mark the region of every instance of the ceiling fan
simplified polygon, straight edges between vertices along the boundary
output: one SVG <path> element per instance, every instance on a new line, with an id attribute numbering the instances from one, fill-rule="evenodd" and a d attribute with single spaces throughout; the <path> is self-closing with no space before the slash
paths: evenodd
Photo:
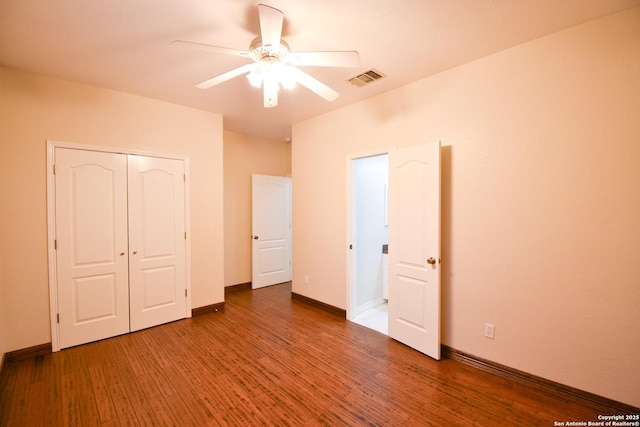
<path id="1" fill-rule="evenodd" d="M 196 48 L 216 53 L 228 54 L 242 57 L 253 60 L 253 62 L 234 69 L 202 82 L 195 86 L 201 89 L 207 89 L 238 76 L 248 73 L 247 77 L 252 85 L 258 88 L 263 87 L 264 108 L 275 107 L 278 103 L 278 93 L 280 86 L 287 89 L 292 88 L 297 82 L 328 101 L 333 101 L 339 96 L 338 92 L 296 67 L 299 66 L 356 67 L 360 65 L 360 59 L 357 51 L 324 51 L 294 52 L 290 51 L 288 44 L 281 38 L 284 16 L 282 11 L 260 3 L 258 8 L 261 36 L 254 39 L 251 43 L 248 51 L 243 51 L 222 47 L 180 40 L 174 40 L 172 44 Z"/>

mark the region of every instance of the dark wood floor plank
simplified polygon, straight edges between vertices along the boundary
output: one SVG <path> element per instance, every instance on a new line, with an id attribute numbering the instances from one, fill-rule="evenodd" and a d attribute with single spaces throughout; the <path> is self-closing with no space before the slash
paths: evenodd
<path id="1" fill-rule="evenodd" d="M 515 382 L 449 359 L 435 361 L 383 335 L 347 321 L 339 316 L 291 298 L 290 283 L 256 290 L 245 290 L 229 293 L 223 310 L 50 354 L 6 363 L 0 375 L 0 426 L 56 425 L 145 426 L 422 426 L 553 425 L 554 421 L 597 421 L 597 415 L 609 412 L 598 404 L 566 399 L 520 382 Z"/>
<path id="2" fill-rule="evenodd" d="M 45 397 L 47 414 L 47 421 L 52 425 L 62 425 L 62 366 L 60 358 L 48 353 L 43 359 L 43 372 L 42 381 L 46 384 L 45 393 Z M 30 407 L 34 407 L 42 403 L 34 400 L 30 403 Z"/>
<path id="3" fill-rule="evenodd" d="M 60 404 L 55 404 L 57 397 L 52 393 L 59 393 L 51 388 L 50 384 L 45 381 L 32 382 L 29 388 L 28 395 L 26 425 L 31 426 L 62 425 L 63 421 Z M 53 404 L 41 405 L 42 402 L 51 402 Z"/>
<path id="4" fill-rule="evenodd" d="M 179 412 L 184 415 L 177 417 L 181 420 L 191 420 L 196 425 L 205 425 L 213 416 L 207 407 L 205 403 L 198 398 L 198 394 L 192 385 L 186 378 L 181 375 L 177 365 L 168 368 L 164 368 L 165 374 L 170 382 L 176 387 L 176 393 L 165 398 L 166 401 L 171 402 L 174 409 L 179 405 L 186 409 L 186 412 L 181 411 Z M 182 361 L 184 365 L 188 361 Z"/>
<path id="5" fill-rule="evenodd" d="M 27 402 L 27 406 L 31 408 L 27 413 L 26 421 L 27 425 L 44 425 L 47 421 L 47 407 L 32 407 Z M 46 401 L 45 383 L 41 382 L 33 382 L 29 387 L 27 398 L 29 402 L 33 401 L 38 402 Z"/>
<path id="6" fill-rule="evenodd" d="M 138 377 L 138 382 L 142 391 L 144 392 L 149 406 L 153 412 L 157 421 L 156 426 L 174 426 L 180 424 L 179 420 L 168 407 L 163 395 L 161 394 L 161 390 L 154 379 L 150 374 L 146 376 Z"/>
<path id="7" fill-rule="evenodd" d="M 163 368 L 168 367 L 172 365 L 171 361 L 165 352 L 165 346 L 161 345 L 161 340 L 159 343 L 156 339 L 151 330 L 150 333 L 141 333 L 137 334 L 140 340 L 144 345 L 146 349 L 147 354 L 154 359 L 159 366 Z"/>
<path id="8" fill-rule="evenodd" d="M 18 375 L 18 366 L 12 363 L 11 369 L 8 367 L 8 363 L 6 361 L 2 371 L 2 375 L 0 375 L 0 426 L 5 426 L 9 425 L 9 420 L 14 418 L 14 414 L 12 414 L 12 403 L 16 382 L 19 380 Z"/>
<path id="9" fill-rule="evenodd" d="M 101 366 L 90 366 L 88 369 L 93 391 L 95 398 L 99 416 L 102 423 L 113 420 L 116 416 L 116 413 L 111 396 L 109 392 L 108 385 L 103 370 Z"/>
<path id="10" fill-rule="evenodd" d="M 63 424 L 68 426 L 75 425 L 82 425 L 82 417 L 80 411 L 81 404 L 79 400 L 82 396 L 78 394 L 77 390 L 75 374 L 73 373 L 62 374 L 62 380 L 61 384 L 62 388 L 61 392 L 62 394 L 61 399 Z"/>
<path id="11" fill-rule="evenodd" d="M 116 410 L 116 417 L 120 425 L 125 426 L 135 426 L 140 425 L 137 420 L 136 412 L 124 384 L 121 382 L 116 382 L 109 384 L 108 389 Z"/>

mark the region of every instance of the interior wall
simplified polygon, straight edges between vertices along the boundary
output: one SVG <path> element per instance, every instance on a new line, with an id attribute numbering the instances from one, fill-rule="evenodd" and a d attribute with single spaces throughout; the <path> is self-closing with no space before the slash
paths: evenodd
<path id="1" fill-rule="evenodd" d="M 212 113 L 82 84 L 27 73 L 4 68 L 2 78 L 3 97 L 0 104 L 3 127 L 0 137 L 0 192 L 2 196 L 3 216 L 0 225 L 0 258 L 3 264 L 0 288 L 5 302 L 5 351 L 11 351 L 50 342 L 49 302 L 47 256 L 46 139 L 81 144 L 126 148 L 144 151 L 188 156 L 190 165 L 191 253 L 192 308 L 218 303 L 224 301 L 223 253 L 222 116 Z"/>
<path id="2" fill-rule="evenodd" d="M 342 308 L 346 305 L 346 155 L 396 144 L 400 147 L 436 140 L 443 142 L 442 215 L 443 344 L 544 378 L 640 407 L 640 382 L 631 380 L 640 377 L 640 335 L 631 325 L 640 325 L 640 262 L 640 142 L 640 8 L 633 9 L 586 23 L 515 47 L 293 126 L 293 292 Z M 484 322 L 495 323 L 495 340 L 483 337 Z"/>
<path id="3" fill-rule="evenodd" d="M 257 174 L 279 176 L 291 176 L 291 143 L 250 136 L 228 131 L 224 131 L 224 243 L 225 261 L 224 285 L 229 286 L 251 282 L 252 278 L 252 250 L 251 237 L 252 233 L 251 212 L 251 174 Z"/>

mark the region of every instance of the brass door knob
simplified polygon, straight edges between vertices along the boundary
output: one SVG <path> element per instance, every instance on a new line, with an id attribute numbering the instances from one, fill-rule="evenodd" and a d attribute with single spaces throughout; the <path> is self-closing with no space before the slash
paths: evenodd
<path id="1" fill-rule="evenodd" d="M 429 257 L 431 258 L 427 259 L 427 263 L 431 265 L 435 265 L 436 261 L 433 257 Z"/>
<path id="2" fill-rule="evenodd" d="M 255 240 L 258 240 L 259 237 L 256 235 L 253 237 Z"/>

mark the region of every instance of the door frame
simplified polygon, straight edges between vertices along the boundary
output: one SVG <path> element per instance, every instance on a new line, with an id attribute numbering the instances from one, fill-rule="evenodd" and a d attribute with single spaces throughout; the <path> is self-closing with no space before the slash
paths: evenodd
<path id="1" fill-rule="evenodd" d="M 55 148 L 61 148 L 122 154 L 164 158 L 184 161 L 185 173 L 185 228 L 187 235 L 185 250 L 185 285 L 187 290 L 186 309 L 185 318 L 191 318 L 191 260 L 190 243 L 191 239 L 190 222 L 190 184 L 189 161 L 188 156 L 180 155 L 165 154 L 118 147 L 109 147 L 65 142 L 53 140 L 46 140 L 46 160 L 47 236 L 48 270 L 49 300 L 50 304 L 50 325 L 52 345 L 52 352 L 60 351 L 57 317 L 58 311 L 58 290 L 56 261 L 55 234 L 55 185 L 54 172 Z"/>
<path id="2" fill-rule="evenodd" d="M 354 252 L 350 247 L 354 242 L 354 232 L 353 221 L 354 217 L 353 206 L 354 200 L 353 187 L 354 183 L 353 174 L 353 161 L 364 158 L 382 155 L 388 155 L 397 149 L 396 145 L 350 154 L 346 156 L 346 219 L 346 242 L 345 246 L 346 266 L 346 289 L 347 293 L 346 298 L 347 303 L 346 316 L 347 320 L 353 320 L 357 315 L 356 298 L 355 294 L 356 290 L 356 273 Z"/>

